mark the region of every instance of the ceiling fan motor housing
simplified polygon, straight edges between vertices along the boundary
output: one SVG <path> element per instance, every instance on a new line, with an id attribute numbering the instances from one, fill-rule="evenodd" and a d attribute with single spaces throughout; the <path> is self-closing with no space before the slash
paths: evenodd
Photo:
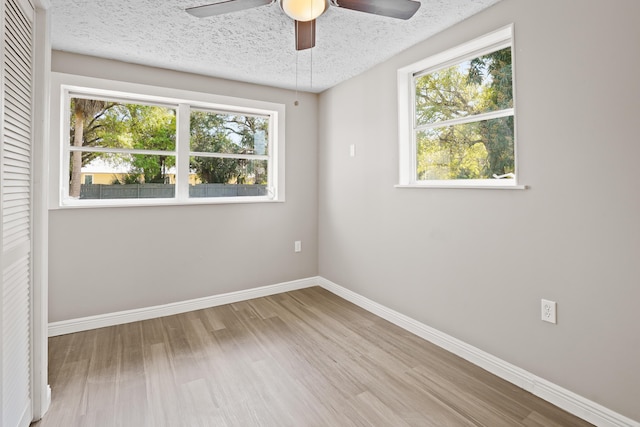
<path id="1" fill-rule="evenodd" d="M 312 21 L 325 13 L 329 6 L 328 0 L 279 0 L 279 3 L 282 9 L 288 16 L 297 21 L 304 22 Z"/>
<path id="2" fill-rule="evenodd" d="M 315 47 L 315 20 L 325 12 L 330 5 L 340 8 L 404 20 L 410 19 L 420 7 L 421 2 L 413 0 L 216 0 L 214 3 L 188 8 L 185 12 L 200 18 L 236 12 L 272 4 L 277 1 L 284 12 L 295 21 L 296 50 L 309 49 Z"/>

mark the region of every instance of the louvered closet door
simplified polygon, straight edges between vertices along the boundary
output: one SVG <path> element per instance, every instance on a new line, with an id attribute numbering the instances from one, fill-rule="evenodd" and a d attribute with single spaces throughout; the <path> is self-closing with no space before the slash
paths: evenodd
<path id="1" fill-rule="evenodd" d="M 1 164 L 0 213 L 2 220 L 0 243 L 2 250 L 2 292 L 1 299 L 2 365 L 1 376 L 2 418 L 1 423 L 2 427 L 27 426 L 31 419 L 30 378 L 30 303 L 31 281 L 31 176 L 32 124 L 32 83 L 33 9 L 26 0 L 2 0 L 3 31 L 2 44 L 2 119 L 0 155 Z"/>

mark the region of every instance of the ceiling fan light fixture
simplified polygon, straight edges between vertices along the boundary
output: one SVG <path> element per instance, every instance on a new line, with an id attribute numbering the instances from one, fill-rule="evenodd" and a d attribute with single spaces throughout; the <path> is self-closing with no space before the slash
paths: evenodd
<path id="1" fill-rule="evenodd" d="M 280 0 L 281 7 L 288 16 L 297 21 L 305 22 L 313 20 L 317 18 L 327 10 L 328 4 L 328 0 Z"/>

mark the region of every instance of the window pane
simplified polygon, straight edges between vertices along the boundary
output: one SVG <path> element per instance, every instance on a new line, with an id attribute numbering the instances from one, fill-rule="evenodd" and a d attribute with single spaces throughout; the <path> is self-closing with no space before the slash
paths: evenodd
<path id="1" fill-rule="evenodd" d="M 90 199 L 163 198 L 173 198 L 175 194 L 175 156 L 167 156 L 135 155 L 123 154 L 103 153 L 71 152 L 70 169 L 69 194 L 71 198 Z M 80 172 L 77 179 L 73 179 L 75 164 L 81 164 Z M 74 182 L 83 183 L 74 186 Z M 87 178 L 91 176 L 91 183 Z"/>
<path id="2" fill-rule="evenodd" d="M 176 113 L 175 109 L 165 107 L 122 103 L 93 99 L 72 98 L 70 105 L 70 137 L 69 144 L 73 146 L 130 149 L 137 149 L 171 151 L 175 151 L 176 143 Z"/>
<path id="3" fill-rule="evenodd" d="M 511 49 L 510 47 L 486 55 L 462 62 L 456 65 L 415 78 L 415 105 L 416 125 L 420 126 L 467 116 L 506 109 L 513 107 Z"/>
<path id="4" fill-rule="evenodd" d="M 264 160 L 252 160 L 206 157 L 191 157 L 189 166 L 195 175 L 194 179 L 195 185 L 190 185 L 189 197 L 228 197 L 251 196 L 262 196 L 267 195 L 267 182 L 268 176 L 267 172 L 268 162 Z"/>
<path id="5" fill-rule="evenodd" d="M 494 179 L 493 174 L 500 175 L 514 172 L 514 135 L 513 116 L 451 126 L 433 128 L 417 132 L 416 137 L 416 152 L 417 180 L 484 179 Z"/>
<path id="6" fill-rule="evenodd" d="M 268 155 L 268 141 L 269 117 L 200 111 L 192 111 L 190 124 L 191 138 L 190 151 L 195 152 L 209 152 L 214 153 Z"/>

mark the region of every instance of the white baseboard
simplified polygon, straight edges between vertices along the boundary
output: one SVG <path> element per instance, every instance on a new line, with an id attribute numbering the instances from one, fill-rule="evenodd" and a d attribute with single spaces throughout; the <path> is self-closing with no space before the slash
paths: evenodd
<path id="1" fill-rule="evenodd" d="M 640 423 L 624 416 L 494 356 L 455 338 L 362 296 L 322 277 L 313 277 L 283 283 L 180 302 L 50 323 L 49 328 L 49 337 L 55 336 L 182 313 L 276 294 L 319 285 L 325 289 L 398 326 L 457 355 L 470 362 L 595 425 L 605 427 L 640 427 Z"/>
<path id="2" fill-rule="evenodd" d="M 318 285 L 318 277 L 303 279 L 223 294 L 167 304 L 98 315 L 49 323 L 48 330 L 49 337 L 122 324 L 166 316 L 213 307 L 286 292 Z"/>
<path id="3" fill-rule="evenodd" d="M 640 423 L 624 416 L 535 375 L 468 344 L 353 292 L 320 276 L 317 280 L 321 287 L 398 326 L 457 355 L 470 362 L 482 368 L 583 419 L 598 426 L 607 427 L 640 427 Z"/>

